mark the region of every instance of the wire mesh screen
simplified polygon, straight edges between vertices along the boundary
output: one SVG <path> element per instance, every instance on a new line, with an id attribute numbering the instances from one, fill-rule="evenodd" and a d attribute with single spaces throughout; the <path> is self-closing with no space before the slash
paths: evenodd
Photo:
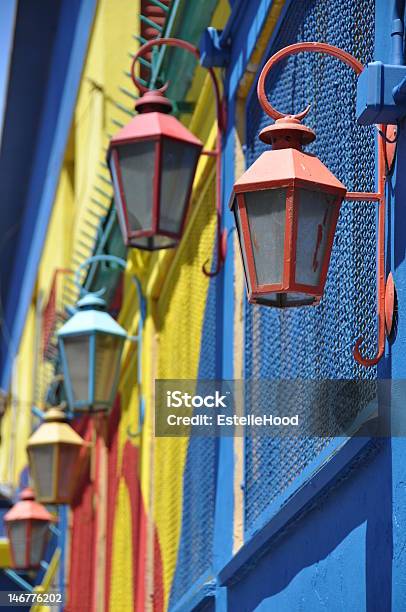
<path id="1" fill-rule="evenodd" d="M 210 570 L 212 561 L 217 463 L 218 440 L 210 437 L 195 437 L 191 436 L 189 442 L 183 484 L 183 500 L 182 533 L 175 574 L 171 595 L 171 601 L 175 604 L 186 591 L 206 572 Z M 216 365 L 218 353 L 217 340 L 220 336 L 217 330 L 218 319 L 217 314 L 217 282 L 214 278 L 210 284 L 206 303 L 200 349 L 200 355 L 198 380 L 217 379 Z"/>
<path id="2" fill-rule="evenodd" d="M 376 208 L 372 202 L 344 202 L 341 209 L 324 297 L 320 305 L 282 311 L 246 304 L 245 335 L 245 377 L 253 379 L 375 379 L 376 368 L 365 369 L 355 362 L 352 351 L 358 336 L 364 337 L 363 352 L 374 356 L 376 343 Z M 311 102 L 311 111 L 304 122 L 316 131 L 317 139 L 307 150 L 315 153 L 346 186 L 349 191 L 374 191 L 374 139 L 373 128 L 358 127 L 355 120 L 356 75 L 350 69 L 334 58 L 318 54 L 301 53 L 282 62 L 270 75 L 267 84 L 268 97 L 279 110 L 286 112 L 300 112 Z M 372 60 L 374 39 L 374 0 L 297 0 L 292 3 L 269 55 L 289 44 L 300 41 L 319 41 L 333 44 L 351 53 L 364 64 Z M 249 531 L 269 504 L 313 461 L 329 439 L 312 437 L 272 439 L 260 436 L 251 436 L 246 439 L 245 527 Z M 247 106 L 247 142 L 246 161 L 249 166 L 267 148 L 257 137 L 260 130 L 270 122 L 259 105 L 256 95 L 252 95 Z M 370 397 L 360 397 L 356 404 L 347 406 L 349 416 L 353 417 Z M 328 418 L 323 409 L 326 404 L 315 408 L 313 416 L 318 419 Z M 256 406 L 260 398 L 251 397 L 250 407 Z"/>

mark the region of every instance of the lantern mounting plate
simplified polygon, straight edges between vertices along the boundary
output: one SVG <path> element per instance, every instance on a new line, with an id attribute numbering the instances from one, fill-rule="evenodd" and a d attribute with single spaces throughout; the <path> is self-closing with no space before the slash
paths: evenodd
<path id="1" fill-rule="evenodd" d="M 393 276 L 390 271 L 386 282 L 385 295 L 385 318 L 386 332 L 389 337 L 394 329 L 395 320 L 396 300 L 396 291 Z"/>

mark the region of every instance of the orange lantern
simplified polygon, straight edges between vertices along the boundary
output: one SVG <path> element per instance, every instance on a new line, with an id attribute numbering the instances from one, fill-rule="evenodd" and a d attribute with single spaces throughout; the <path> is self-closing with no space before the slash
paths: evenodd
<path id="1" fill-rule="evenodd" d="M 341 203 L 346 194 L 346 189 L 318 158 L 302 151 L 302 147 L 315 139 L 314 131 L 300 123 L 299 119 L 287 116 L 278 120 L 260 132 L 260 139 L 272 146 L 272 150 L 263 153 L 235 184 L 230 204 L 234 214 L 245 273 L 248 296 L 250 302 L 281 308 L 317 304 L 323 295 L 337 222 Z"/>
<path id="2" fill-rule="evenodd" d="M 30 488 L 26 488 L 21 492 L 19 501 L 5 514 L 4 519 L 9 540 L 13 565 L 14 569 L 38 569 L 44 556 L 49 537 L 49 525 L 56 520 L 49 511 L 42 505 L 36 502 L 33 490 Z"/>

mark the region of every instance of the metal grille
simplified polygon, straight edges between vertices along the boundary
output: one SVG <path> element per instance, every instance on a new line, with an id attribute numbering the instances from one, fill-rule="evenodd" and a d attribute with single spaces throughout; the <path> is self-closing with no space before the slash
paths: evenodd
<path id="1" fill-rule="evenodd" d="M 246 305 L 245 340 L 245 377 L 255 379 L 331 379 L 376 378 L 376 368 L 366 369 L 356 364 L 351 351 L 359 335 L 364 337 L 364 352 L 373 356 L 376 343 L 376 265 L 376 205 L 366 202 L 345 202 L 341 209 L 324 298 L 319 306 L 282 311 Z M 269 98 L 276 107 L 285 112 L 298 112 L 311 102 L 312 108 L 305 122 L 316 130 L 317 140 L 307 149 L 316 154 L 351 191 L 369 191 L 374 189 L 374 137 L 372 129 L 357 126 L 355 120 L 356 77 L 350 69 L 335 59 L 317 54 L 304 53 L 288 58 L 270 75 L 267 90 Z M 269 55 L 289 44 L 300 41 L 321 41 L 336 45 L 351 53 L 364 64 L 372 59 L 374 35 L 374 0 L 296 0 L 292 4 Z M 329 439 L 311 437 L 274 439 L 247 436 L 245 456 L 246 467 L 245 514 L 245 529 L 250 531 L 268 505 L 316 458 Z M 247 166 L 267 148 L 257 137 L 260 130 L 270 122 L 259 106 L 256 95 L 252 95 L 247 106 Z M 326 417 L 319 406 L 316 412 L 318 420 Z M 349 414 L 354 414 L 354 406 L 349 406 Z"/>
<path id="2" fill-rule="evenodd" d="M 209 570 L 211 566 L 214 526 L 217 450 L 217 440 L 213 438 L 190 437 L 184 477 L 182 528 L 182 534 L 171 598 L 174 603 L 192 586 L 205 571 Z M 216 329 L 217 282 L 214 278 L 210 284 L 205 311 L 200 350 L 199 379 L 216 379 L 216 365 L 218 350 L 216 339 L 220 337 Z"/>

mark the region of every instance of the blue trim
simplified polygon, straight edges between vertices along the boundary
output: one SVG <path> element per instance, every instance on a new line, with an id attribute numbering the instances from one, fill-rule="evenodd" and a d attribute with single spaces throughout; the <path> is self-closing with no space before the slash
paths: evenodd
<path id="1" fill-rule="evenodd" d="M 214 528 L 214 535 L 213 566 L 216 574 L 233 554 L 234 534 L 234 474 L 235 470 L 234 451 L 234 437 L 221 436 L 219 441 L 216 504 Z M 229 239 L 227 245 L 227 253 L 223 269 L 220 275 L 218 283 L 218 289 L 222 298 L 219 302 L 221 310 L 217 315 L 221 323 L 219 332 L 222 340 L 220 371 L 222 380 L 232 380 L 234 376 L 234 313 L 235 309 L 234 280 L 234 253 L 233 240 Z M 222 209 L 224 229 L 232 236 L 234 225 L 233 216 L 228 207 L 228 203 L 233 187 L 235 179 L 235 143 L 236 139 L 235 122 L 235 103 L 234 98 L 227 98 L 228 107 L 227 111 L 228 123 L 226 133 L 223 139 L 222 170 Z M 216 594 L 216 610 L 224 609 L 226 594 L 223 589 L 218 587 Z M 229 88 L 226 81 L 225 85 L 226 93 Z"/>
<path id="2" fill-rule="evenodd" d="M 261 0 L 258 2 L 248 2 L 245 7 L 245 11 L 239 13 L 238 18 L 233 27 L 234 31 L 234 36 L 232 42 L 230 66 L 228 73 L 228 101 L 234 100 L 239 86 L 240 81 L 247 67 L 247 60 L 252 54 L 258 43 L 258 39 L 269 16 L 274 0 Z M 278 31 L 286 13 L 292 0 L 286 0 L 274 32 Z"/>
<path id="3" fill-rule="evenodd" d="M 33 172 L 27 198 L 26 212 L 18 250 L 14 259 L 20 266 L 25 265 L 21 277 L 15 273 L 12 279 L 6 313 L 6 320 L 10 323 L 11 347 L 18 347 L 24 327 L 26 316 L 31 300 L 40 259 L 50 217 L 70 129 L 91 27 L 96 7 L 96 0 L 81 0 L 76 21 L 74 35 L 63 87 L 55 128 L 50 136 L 47 117 L 55 105 L 55 93 L 50 85 L 38 137 L 39 144 L 52 136 L 52 142 L 44 181 L 39 198 L 37 182 L 42 174 L 43 163 L 41 147 L 39 147 L 33 166 Z M 59 48 L 55 55 L 50 74 L 58 82 L 57 76 L 60 72 L 60 66 L 57 65 L 58 53 L 67 52 L 63 48 L 66 43 L 64 34 L 65 18 L 69 19 L 69 11 L 72 12 L 72 3 L 64 0 L 59 26 L 60 30 L 58 40 Z M 8 388 L 14 355 L 8 350 L 4 360 L 1 381 L 2 388 Z"/>
<path id="4" fill-rule="evenodd" d="M 196 612 L 201 609 L 211 601 L 215 601 L 216 583 L 211 573 L 207 572 L 195 582 L 182 598 L 178 601 L 176 605 L 170 608 L 170 612 Z"/>
<path id="5" fill-rule="evenodd" d="M 235 118 L 236 114 L 235 103 L 235 95 L 245 71 L 247 61 L 256 46 L 258 37 L 268 17 L 273 0 L 261 0 L 260 4 L 251 2 L 244 5 L 244 10 L 240 10 L 242 5 L 233 7 L 230 25 L 225 28 L 229 30 L 229 35 L 233 34 L 230 65 L 226 78 L 225 89 L 228 105 L 227 113 L 228 125 L 223 144 L 223 190 L 222 197 L 224 226 L 229 231 L 234 228 L 234 222 L 228 204 L 235 180 L 235 149 L 236 133 Z M 232 557 L 234 529 L 234 438 L 221 436 L 219 444 L 219 465 L 216 504 L 214 547 L 214 568 L 217 572 Z M 223 296 L 221 317 L 223 345 L 220 357 L 221 378 L 231 380 L 234 376 L 233 362 L 234 346 L 234 256 L 233 241 L 229 239 L 227 256 L 219 284 L 219 290 Z M 225 602 L 221 603 L 223 596 L 220 591 L 216 597 L 218 606 L 224 607 Z"/>
<path id="6" fill-rule="evenodd" d="M 272 33 L 267 46 L 257 70 L 256 77 L 249 91 L 247 96 L 246 107 L 248 108 L 251 102 L 252 96 L 257 96 L 257 84 L 261 71 L 267 60 L 270 56 L 270 53 L 274 45 L 276 39 L 284 22 L 286 16 L 289 10 L 293 0 L 285 0 L 285 3 L 281 11 L 278 21 L 275 26 Z"/>
<path id="7" fill-rule="evenodd" d="M 5 569 L 4 572 L 11 580 L 25 591 L 29 592 L 33 592 L 33 586 L 19 575 L 16 571 L 9 569 Z"/>
<path id="8" fill-rule="evenodd" d="M 15 29 L 15 21 L 17 9 L 17 0 L 10 0 L 0 3 L 0 144 L 1 140 L 5 107 L 5 103 L 7 96 L 9 77 L 9 72 L 12 49 Z"/>
<path id="9" fill-rule="evenodd" d="M 232 22 L 228 29 L 235 35 L 232 41 L 230 65 L 225 84 L 225 90 L 228 106 L 227 110 L 228 122 L 227 132 L 224 138 L 222 163 L 223 187 L 222 197 L 224 226 L 229 232 L 234 226 L 233 218 L 228 206 L 235 179 L 235 149 L 236 133 L 235 118 L 236 114 L 235 95 L 246 68 L 246 63 L 256 46 L 258 37 L 268 16 L 273 0 L 261 0 L 259 7 L 257 2 L 246 3 L 243 11 L 236 5 L 232 15 Z M 216 502 L 214 545 L 213 563 L 216 572 L 232 557 L 234 533 L 234 439 L 230 437 L 221 437 L 219 441 L 219 463 Z M 222 334 L 223 344 L 220 359 L 221 378 L 231 380 L 234 376 L 233 360 L 234 348 L 234 256 L 233 241 L 229 239 L 227 256 L 219 282 L 219 290 L 223 296 L 222 310 L 219 314 L 222 325 Z M 216 595 L 216 608 L 226 609 L 226 593 L 220 587 Z"/>
<path id="10" fill-rule="evenodd" d="M 344 444 L 341 438 L 333 441 L 301 475 L 267 510 L 268 521 L 262 528 L 252 533 L 246 543 L 223 569 L 219 573 L 220 584 L 228 586 L 238 581 L 242 576 L 263 553 L 268 549 L 273 538 L 291 521 L 306 509 L 312 501 L 334 485 L 344 474 L 353 462 L 363 457 L 368 451 L 374 449 L 374 441 L 370 438 L 350 438 Z"/>
<path id="11" fill-rule="evenodd" d="M 405 130 L 401 123 L 398 138 L 396 164 L 392 177 L 387 186 L 388 199 L 387 266 L 386 272 L 393 271 L 398 300 L 398 325 L 395 342 L 386 348 L 385 361 L 379 365 L 379 375 L 395 379 L 406 379 L 406 328 L 404 323 L 406 314 L 406 275 L 405 242 L 406 212 L 404 204 L 406 189 L 406 177 L 403 169 L 406 161 L 406 143 Z M 392 573 L 391 577 L 392 589 L 391 609 L 398 610 L 404 608 L 405 592 L 404 568 L 406 561 L 406 538 L 404 526 L 406 518 L 406 493 L 404 485 L 406 478 L 406 440 L 402 438 L 393 438 L 391 442 L 392 496 L 391 504 L 393 517 L 392 524 Z M 389 63 L 391 54 L 391 27 L 390 10 L 387 0 L 376 0 L 375 60 Z"/>
<path id="12" fill-rule="evenodd" d="M 232 42 L 232 38 L 235 30 L 238 29 L 242 20 L 241 15 L 241 10 L 244 6 L 244 0 L 235 0 L 232 4 L 232 10 L 228 20 L 221 34 L 219 42 L 222 47 L 227 47 Z"/>
<path id="13" fill-rule="evenodd" d="M 68 522 L 68 507 L 64 505 L 60 505 L 58 509 L 59 519 L 59 523 L 58 546 L 61 552 L 61 554 L 58 571 L 58 586 L 62 593 L 65 593 L 66 583 L 65 585 L 66 561 L 66 548 L 67 544 Z"/>

